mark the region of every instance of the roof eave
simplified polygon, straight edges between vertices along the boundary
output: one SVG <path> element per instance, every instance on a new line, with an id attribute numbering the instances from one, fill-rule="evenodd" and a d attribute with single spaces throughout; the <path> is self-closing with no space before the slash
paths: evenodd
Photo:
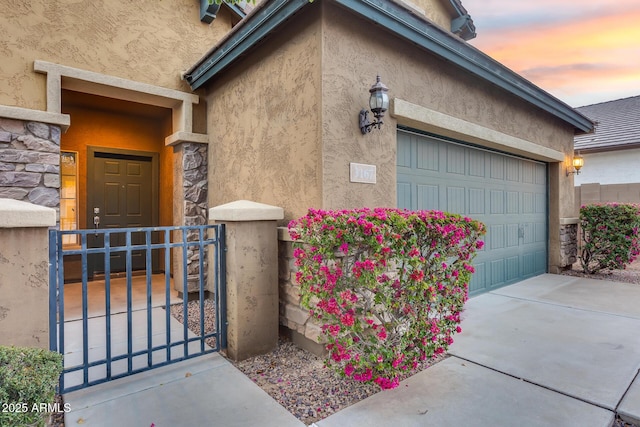
<path id="1" fill-rule="evenodd" d="M 425 20 L 420 18 L 395 2 L 386 0 L 333 0 L 338 4 L 368 20 L 385 28 L 398 36 L 415 44 L 433 53 L 475 75 L 509 92 L 572 125 L 578 133 L 591 132 L 594 126 L 593 122 L 585 116 L 460 39 Z M 263 2 L 240 23 L 236 27 L 232 33 L 217 45 L 184 75 L 193 90 L 199 88 L 221 71 L 247 52 L 253 46 L 302 8 L 309 4 L 309 0 L 273 0 Z"/>
<path id="2" fill-rule="evenodd" d="M 275 0 L 262 2 L 254 9 L 223 39 L 183 75 L 194 91 L 206 83 L 217 74 L 241 57 L 258 42 L 274 30 L 304 6 L 309 4 L 309 0 Z"/>

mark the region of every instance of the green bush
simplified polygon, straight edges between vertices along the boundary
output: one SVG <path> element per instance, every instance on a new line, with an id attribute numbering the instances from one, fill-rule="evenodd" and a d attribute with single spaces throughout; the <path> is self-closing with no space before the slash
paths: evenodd
<path id="1" fill-rule="evenodd" d="M 602 270 L 624 269 L 629 264 L 635 260 L 640 252 L 640 241 L 638 237 L 640 226 L 640 205 L 626 204 L 608 203 L 610 204 L 596 204 L 582 206 L 580 210 L 580 222 L 582 230 L 582 249 L 579 257 L 584 271 L 590 274 L 594 274 Z"/>
<path id="2" fill-rule="evenodd" d="M 54 404 L 55 392 L 62 370 L 62 354 L 38 348 L 12 347 L 0 346 L 0 406 L 0 426 L 44 426 L 49 414 L 43 407 Z"/>

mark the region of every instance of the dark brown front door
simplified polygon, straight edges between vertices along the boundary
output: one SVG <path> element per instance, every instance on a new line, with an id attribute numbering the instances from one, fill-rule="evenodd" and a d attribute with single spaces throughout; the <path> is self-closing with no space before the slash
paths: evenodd
<path id="1" fill-rule="evenodd" d="M 157 226 L 157 157 L 152 153 L 143 153 L 132 151 L 93 148 L 88 151 L 87 222 L 88 228 L 92 227 L 104 229 Z M 110 261 L 110 269 L 112 273 L 126 271 L 126 251 L 111 252 Z M 93 273 L 105 273 L 104 255 L 90 256 L 89 275 Z M 141 250 L 132 251 L 132 270 L 145 270 L 145 252 Z M 110 238 L 110 247 L 126 245 L 126 233 L 111 233 Z M 90 247 L 104 247 L 104 238 L 102 234 L 90 235 L 88 243 Z M 144 233 L 132 233 L 131 245 L 145 244 Z M 153 256 L 154 265 L 157 257 Z"/>

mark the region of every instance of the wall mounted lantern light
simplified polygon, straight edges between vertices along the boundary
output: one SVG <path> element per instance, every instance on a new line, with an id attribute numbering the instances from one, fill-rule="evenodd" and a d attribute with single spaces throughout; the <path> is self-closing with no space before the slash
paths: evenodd
<path id="1" fill-rule="evenodd" d="M 372 112 L 376 119 L 374 122 L 370 122 L 368 115 L 369 111 L 365 109 L 361 109 L 359 116 L 359 124 L 362 134 L 366 134 L 370 132 L 373 127 L 380 129 L 383 123 L 382 119 L 389 106 L 389 98 L 387 93 L 389 89 L 381 82 L 379 74 L 375 83 L 369 90 L 370 94 L 369 103 L 371 112 Z"/>
<path id="2" fill-rule="evenodd" d="M 572 163 L 573 171 L 569 171 L 568 167 L 566 171 L 566 176 L 568 176 L 571 174 L 580 174 L 580 170 L 584 165 L 584 158 L 577 153 L 574 157 L 572 161 Z"/>

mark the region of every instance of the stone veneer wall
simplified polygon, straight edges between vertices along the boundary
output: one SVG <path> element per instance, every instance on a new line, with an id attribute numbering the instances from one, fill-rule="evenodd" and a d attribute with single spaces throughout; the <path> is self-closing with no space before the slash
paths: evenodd
<path id="1" fill-rule="evenodd" d="M 59 126 L 4 118 L 0 118 L 0 198 L 6 198 L 30 202 L 37 205 L 55 208 L 59 218 L 60 192 L 60 137 L 61 131 Z"/>
<path id="2" fill-rule="evenodd" d="M 561 246 L 560 250 L 561 254 L 561 267 L 570 267 L 577 261 L 578 247 L 578 224 L 576 219 L 576 223 L 566 223 L 560 225 L 560 240 Z"/>
<path id="3" fill-rule="evenodd" d="M 207 144 L 191 143 L 181 143 L 179 152 L 181 156 L 182 178 L 183 211 L 184 225 L 204 225 L 208 223 L 207 217 L 208 207 L 208 182 L 207 178 L 208 168 L 208 148 Z M 187 276 L 189 292 L 197 291 L 199 284 L 199 249 L 195 246 L 187 249 Z M 206 254 L 209 249 L 205 249 L 204 264 L 204 273 L 205 289 L 207 284 L 208 258 Z M 187 236 L 187 241 L 198 241 L 198 231 L 190 231 Z M 175 200 L 174 203 L 180 203 L 180 200 Z"/>
<path id="4" fill-rule="evenodd" d="M 280 227 L 278 232 L 279 288 L 279 299 L 280 321 L 281 326 L 289 329 L 294 336 L 294 342 L 300 346 L 310 349 L 316 353 L 321 352 L 318 342 L 318 338 L 322 335 L 321 326 L 313 321 L 310 316 L 309 310 L 305 309 L 300 306 L 300 300 L 299 287 L 295 282 L 295 276 L 297 269 L 293 255 L 293 241 L 285 227 Z M 302 342 L 302 337 L 306 338 L 309 342 L 305 343 Z"/>

